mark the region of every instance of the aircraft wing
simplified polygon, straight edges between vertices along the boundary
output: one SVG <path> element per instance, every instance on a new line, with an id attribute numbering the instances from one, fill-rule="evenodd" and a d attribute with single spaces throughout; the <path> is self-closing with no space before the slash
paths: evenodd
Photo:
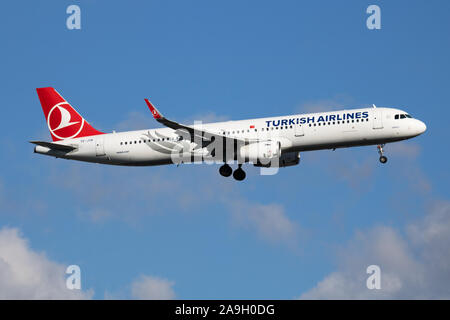
<path id="1" fill-rule="evenodd" d="M 41 141 L 30 141 L 30 143 L 49 148 L 55 150 L 63 151 L 65 152 L 69 152 L 75 149 L 76 149 L 76 147 L 49 142 Z"/>
<path id="2" fill-rule="evenodd" d="M 166 126 L 175 130 L 186 131 L 191 135 L 191 141 L 202 141 L 202 147 L 206 147 L 216 139 L 224 139 L 224 144 L 232 144 L 237 143 L 243 145 L 248 144 L 255 141 L 244 140 L 242 139 L 230 137 L 222 134 L 213 132 L 192 126 L 184 125 L 168 119 L 163 116 L 152 104 L 148 99 L 144 99 L 151 112 L 154 118 L 160 123 Z"/>

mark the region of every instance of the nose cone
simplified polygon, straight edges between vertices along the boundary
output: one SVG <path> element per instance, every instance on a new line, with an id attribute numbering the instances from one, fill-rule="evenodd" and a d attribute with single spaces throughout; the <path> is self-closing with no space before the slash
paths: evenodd
<path id="1" fill-rule="evenodd" d="M 417 129 L 416 129 L 418 134 L 421 134 L 425 132 L 427 128 L 424 122 L 423 122 L 419 120 L 417 120 L 417 126 L 416 124 Z"/>

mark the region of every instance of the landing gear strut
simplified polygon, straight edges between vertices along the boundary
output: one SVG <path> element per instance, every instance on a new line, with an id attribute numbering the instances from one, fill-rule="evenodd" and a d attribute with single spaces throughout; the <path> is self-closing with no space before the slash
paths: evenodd
<path id="1" fill-rule="evenodd" d="M 385 163 L 386 163 L 388 159 L 387 158 L 387 157 L 383 155 L 383 150 L 384 144 L 380 145 L 378 145 L 377 148 L 378 148 L 378 152 L 380 155 L 379 161 L 384 164 Z"/>
<path id="2" fill-rule="evenodd" d="M 227 164 L 222 165 L 219 169 L 219 172 L 222 176 L 227 177 L 229 177 L 232 173 L 232 168 Z"/>
<path id="3" fill-rule="evenodd" d="M 242 166 L 242 164 L 238 164 L 238 169 L 237 169 L 233 172 L 233 176 L 237 181 L 241 181 L 245 179 L 246 175 L 245 171 L 241 168 Z"/>

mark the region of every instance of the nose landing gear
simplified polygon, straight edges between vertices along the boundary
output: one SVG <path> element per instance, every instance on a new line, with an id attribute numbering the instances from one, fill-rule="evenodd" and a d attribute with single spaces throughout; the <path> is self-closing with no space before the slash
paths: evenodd
<path id="1" fill-rule="evenodd" d="M 377 146 L 378 150 L 379 155 L 380 153 L 379 161 L 384 164 L 385 163 L 386 163 L 388 159 L 387 158 L 387 157 L 383 155 L 383 150 L 384 144 L 380 145 Z"/>

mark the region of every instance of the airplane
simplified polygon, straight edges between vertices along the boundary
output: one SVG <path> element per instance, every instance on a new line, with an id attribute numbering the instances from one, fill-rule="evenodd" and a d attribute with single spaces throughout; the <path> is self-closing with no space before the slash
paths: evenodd
<path id="1" fill-rule="evenodd" d="M 361 146 L 377 145 L 380 163 L 387 163 L 387 158 L 384 154 L 384 144 L 413 138 L 427 131 L 425 123 L 412 117 L 405 111 L 395 108 L 376 107 L 313 113 L 272 117 L 189 125 L 179 123 L 165 118 L 147 98 L 145 101 L 155 120 L 166 127 L 161 128 L 122 132 L 105 133 L 96 129 L 86 120 L 52 87 L 36 88 L 46 121 L 53 141 L 29 141 L 35 145 L 34 153 L 61 158 L 103 164 L 127 166 L 148 166 L 172 164 L 214 162 L 222 164 L 218 172 L 225 177 L 233 176 L 237 181 L 245 180 L 246 174 L 241 165 L 248 163 L 264 168 L 279 168 L 298 165 L 300 161 L 300 152 Z M 237 163 L 237 167 L 234 171 L 229 163 Z"/>

